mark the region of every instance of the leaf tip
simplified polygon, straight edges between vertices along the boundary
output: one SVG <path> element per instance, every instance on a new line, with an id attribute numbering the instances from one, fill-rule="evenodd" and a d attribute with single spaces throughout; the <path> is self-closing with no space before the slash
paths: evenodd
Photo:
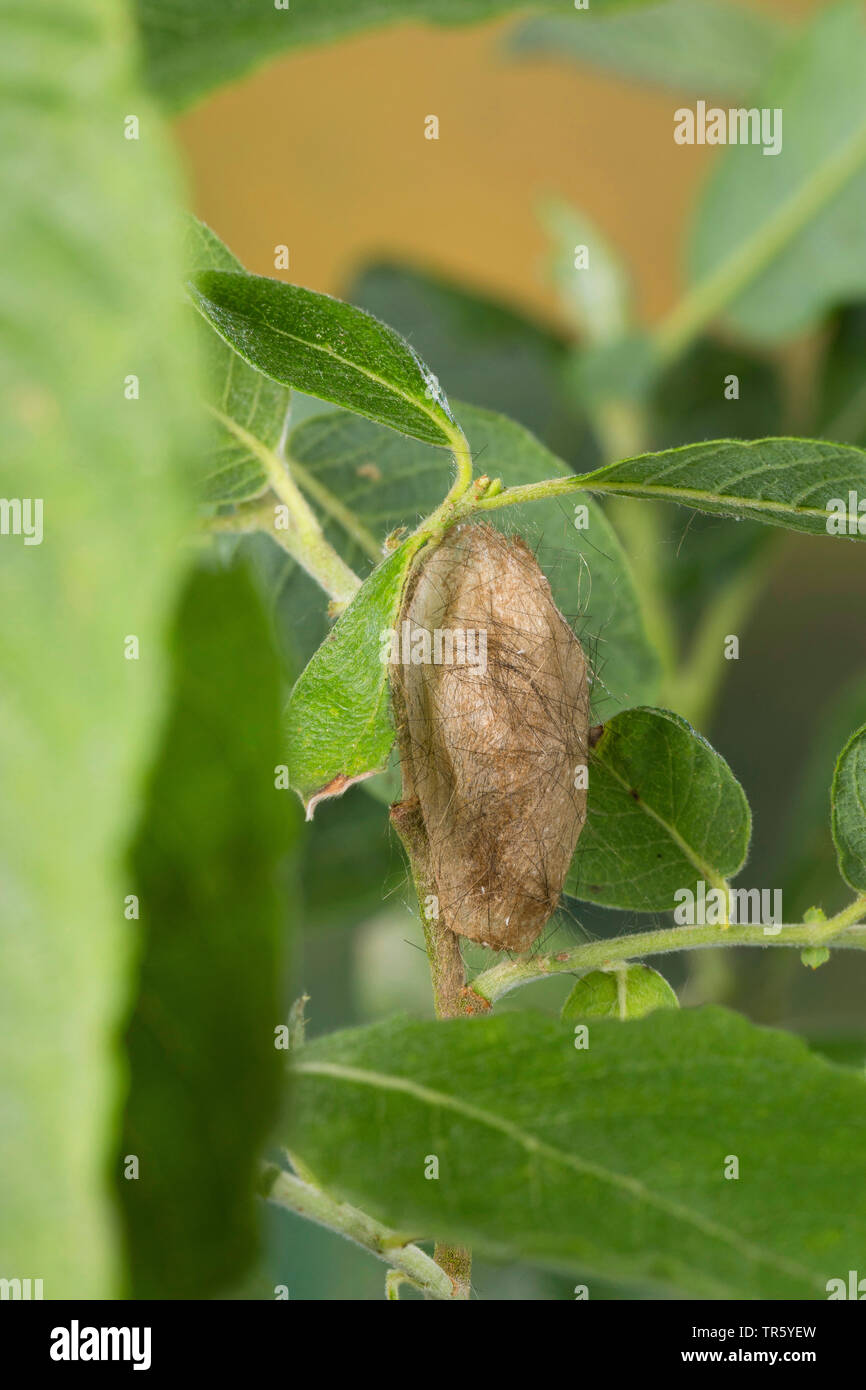
<path id="1" fill-rule="evenodd" d="M 321 801 L 342 795 L 350 786 L 376 775 L 383 768 L 372 768 L 354 776 L 350 776 L 342 773 L 338 774 L 320 789 L 307 797 L 302 797 L 305 810 L 305 818 L 307 822 L 312 821 L 316 807 Z"/>

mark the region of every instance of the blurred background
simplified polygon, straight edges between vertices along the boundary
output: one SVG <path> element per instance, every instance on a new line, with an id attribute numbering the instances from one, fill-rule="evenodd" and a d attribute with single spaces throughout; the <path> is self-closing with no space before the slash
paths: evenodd
<path id="1" fill-rule="evenodd" d="M 693 100 L 693 91 L 607 70 L 602 56 L 583 64 L 513 41 L 520 21 L 511 19 L 455 31 L 406 24 L 284 57 L 198 105 L 175 124 L 195 209 L 250 269 L 361 302 L 410 337 L 452 397 L 506 410 L 577 468 L 595 457 L 581 413 L 568 393 L 568 361 L 576 330 L 555 273 L 557 224 L 565 205 L 589 217 L 629 268 L 638 323 L 653 324 L 672 308 L 684 288 L 684 248 L 696 199 L 718 151 L 673 144 L 672 109 Z M 818 903 L 829 913 L 845 903 L 828 830 L 828 789 L 835 759 L 848 735 L 866 719 L 866 591 L 863 547 L 709 520 L 669 507 L 659 522 L 669 599 L 684 646 L 712 593 L 704 558 L 764 564 L 761 589 L 737 626 L 741 659 L 722 663 L 717 690 L 696 721 L 744 784 L 754 815 L 753 850 L 742 883 L 782 887 L 788 922 Z M 402 861 L 383 803 L 358 788 L 322 809 L 304 833 L 304 941 L 294 958 L 294 993 L 308 993 L 313 1034 L 402 1010 L 429 1016 L 429 979 Z M 673 444 L 726 434 L 822 433 L 833 416 L 833 389 L 862 353 L 866 313 L 851 304 L 817 329 L 764 352 L 721 333 L 695 347 L 663 380 L 655 404 L 653 443 Z M 866 1060 L 866 962 L 858 952 L 840 953 L 814 973 L 791 951 L 723 951 L 660 962 L 685 1003 L 724 1002 L 760 1022 L 792 1028 L 835 1057 Z M 292 1298 L 381 1297 L 383 1267 L 353 1247 L 282 1212 L 268 1212 L 269 1282 L 287 1284 Z M 474 1282 L 482 1298 L 568 1298 L 570 1282 L 547 1273 L 477 1265 Z M 649 919 L 567 903 L 544 943 L 613 934 Z M 313 595 L 300 588 L 283 638 L 287 667 L 296 669 L 316 643 L 317 626 L 303 634 Z M 558 1009 L 572 982 L 565 978 L 529 987 L 502 1006 Z M 766 0 L 747 9 L 793 22 L 820 8 L 803 0 Z M 741 400 L 726 409 L 717 384 L 727 370 L 740 373 Z M 274 270 L 275 247 L 289 247 L 289 270 Z M 424 139 L 425 117 L 439 117 L 439 140 Z"/>

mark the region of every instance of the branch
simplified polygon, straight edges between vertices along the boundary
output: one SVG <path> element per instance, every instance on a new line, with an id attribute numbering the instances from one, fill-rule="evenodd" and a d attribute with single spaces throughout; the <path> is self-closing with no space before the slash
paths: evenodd
<path id="1" fill-rule="evenodd" d="M 462 1296 L 455 1283 L 436 1262 L 416 1245 L 405 1241 L 404 1237 L 380 1223 L 358 1209 L 334 1199 L 310 1184 L 283 1170 L 272 1168 L 273 1182 L 265 1194 L 268 1199 L 351 1240 L 385 1262 L 405 1280 L 421 1290 L 428 1298 L 439 1300 L 454 1300 Z M 388 1276 L 388 1297 L 395 1296 L 395 1280 Z"/>
<path id="2" fill-rule="evenodd" d="M 834 917 L 822 922 L 783 925 L 769 933 L 764 926 L 688 926 L 629 934 L 617 938 L 592 942 L 549 956 L 538 955 L 503 961 L 475 977 L 466 993 L 476 995 L 489 1006 L 515 988 L 552 974 L 582 972 L 629 960 L 687 949 L 742 946 L 759 947 L 776 946 L 804 948 L 831 944 L 838 948 L 866 949 L 866 927 L 852 928 L 866 916 L 866 895 L 862 895 Z"/>
<path id="3" fill-rule="evenodd" d="M 325 538 L 317 517 L 281 459 L 258 439 L 232 419 L 213 407 L 209 407 L 211 412 L 263 465 L 273 492 L 286 508 L 291 525 L 288 529 L 276 529 L 273 507 L 269 526 L 263 515 L 265 503 L 237 516 L 245 523 L 236 529 L 249 530 L 248 521 L 258 516 L 260 524 L 258 529 L 266 530 L 311 576 L 330 597 L 337 611 L 347 606 L 361 585 L 361 581 L 345 563 Z M 218 517 L 219 529 L 231 529 L 232 516 Z"/>

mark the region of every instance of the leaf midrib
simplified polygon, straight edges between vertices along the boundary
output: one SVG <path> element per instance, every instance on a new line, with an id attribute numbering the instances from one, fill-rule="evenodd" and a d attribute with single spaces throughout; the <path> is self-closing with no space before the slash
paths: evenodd
<path id="1" fill-rule="evenodd" d="M 297 1073 L 326 1076 L 337 1080 L 389 1091 L 401 1092 L 433 1108 L 449 1110 L 503 1134 L 530 1154 L 535 1154 L 583 1175 L 592 1177 L 650 1205 L 729 1247 L 746 1258 L 769 1266 L 791 1277 L 803 1280 L 817 1287 L 823 1287 L 811 1271 L 737 1235 L 701 1213 L 653 1192 L 640 1180 L 565 1151 L 525 1130 L 521 1126 L 478 1105 L 405 1078 L 343 1064 L 300 1060 L 293 1069 Z"/>
<path id="2" fill-rule="evenodd" d="M 284 337 L 308 350 L 324 353 L 348 369 L 376 383 L 389 393 L 402 399 L 406 404 L 431 420 L 444 437 L 444 442 L 439 447 L 454 446 L 457 434 L 446 429 L 438 415 L 423 403 L 392 382 L 386 380 L 370 369 L 346 358 L 328 345 L 301 337 L 281 327 L 269 323 L 263 326 L 268 332 Z M 234 308 L 229 311 L 233 316 L 261 331 L 262 324 L 247 312 Z M 237 352 L 236 346 L 222 335 L 233 351 Z M 214 303 L 208 296 L 202 295 L 210 303 Z M 435 445 L 434 441 L 424 441 Z"/>

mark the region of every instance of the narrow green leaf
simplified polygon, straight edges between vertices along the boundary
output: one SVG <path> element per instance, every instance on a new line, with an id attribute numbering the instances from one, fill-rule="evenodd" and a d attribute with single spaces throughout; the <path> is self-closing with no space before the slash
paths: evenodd
<path id="1" fill-rule="evenodd" d="M 386 325 L 360 309 L 314 291 L 268 278 L 224 271 L 208 271 L 194 276 L 189 289 L 200 309 L 223 339 L 247 362 L 273 380 L 344 407 L 410 435 L 436 445 L 452 446 L 458 434 L 450 410 L 436 379 L 407 342 Z"/>
<path id="2" fill-rule="evenodd" d="M 224 572 L 198 571 L 184 593 L 173 636 L 173 700 L 131 859 L 141 919 L 125 927 L 142 938 L 141 982 L 127 1037 L 130 1078 L 118 1171 L 135 1155 L 139 1173 L 118 1178 L 129 1247 L 133 1298 L 206 1298 L 220 1295 L 243 1275 L 257 1247 L 254 1192 L 261 1150 L 278 1111 L 282 1074 L 274 1030 L 286 1017 L 279 986 L 285 916 L 281 861 L 301 819 L 296 801 L 274 787 L 274 768 L 280 760 L 280 677 L 264 615 L 248 574 L 240 568 Z"/>
<path id="3" fill-rule="evenodd" d="M 395 737 L 390 711 L 389 664 L 381 659 L 383 650 L 382 631 L 395 627 L 406 581 L 419 543 L 413 537 L 397 549 L 369 577 L 297 681 L 286 710 L 285 731 L 289 754 L 289 780 L 304 800 L 309 820 L 319 800 L 342 793 L 350 784 L 384 769 Z"/>
<path id="4" fill-rule="evenodd" d="M 203 363 L 203 380 L 208 404 L 222 416 L 234 421 L 269 449 L 276 449 L 282 436 L 292 392 L 251 367 L 196 314 L 197 338 Z M 260 458 L 249 450 L 234 433 L 223 425 L 215 425 L 213 437 L 204 456 L 201 483 L 204 500 L 211 502 L 239 502 L 259 495 L 267 489 L 268 479 Z M 187 225 L 186 270 L 188 275 L 210 270 L 245 273 L 243 266 L 208 226 L 191 216 Z"/>
<path id="5" fill-rule="evenodd" d="M 866 724 L 852 735 L 842 751 L 837 762 L 831 792 L 832 828 L 840 872 L 848 884 L 860 893 L 866 892 Z"/>
<path id="6" fill-rule="evenodd" d="M 529 1259 L 578 1274 L 593 1290 L 600 1279 L 645 1283 L 658 1294 L 715 1299 L 825 1299 L 827 1281 L 857 1267 L 866 1238 L 866 1190 L 861 1180 L 866 1128 L 863 1076 L 813 1056 L 801 1041 L 721 1010 L 660 1010 L 644 1020 L 591 1020 L 585 1049 L 570 1027 L 528 1012 L 447 1023 L 396 1021 L 316 1040 L 299 1055 L 292 1147 L 327 1189 L 397 1229 L 462 1244 L 499 1259 Z M 424 1179 L 430 1154 L 438 1158 L 438 1181 Z M 739 1160 L 739 1181 L 725 1177 L 731 1154 Z"/>
<path id="7" fill-rule="evenodd" d="M 282 11 L 270 0 L 212 0 L 204 7 L 201 0 L 136 0 L 148 75 L 159 95 L 171 106 L 184 105 L 213 86 L 241 74 L 282 51 L 304 44 L 325 42 L 380 25 L 413 20 L 452 24 L 474 23 L 515 9 L 550 8 L 554 0 L 295 0 Z M 635 7 L 645 0 L 592 0 L 593 8 Z M 574 16 L 576 23 L 586 17 Z"/>
<path id="8" fill-rule="evenodd" d="M 607 724 L 590 760 L 588 814 L 566 884 L 566 892 L 576 897 L 609 906 L 645 911 L 669 911 L 676 906 L 674 895 L 679 888 L 695 892 L 697 881 L 716 887 L 742 869 L 748 848 L 752 820 L 744 793 L 724 759 L 681 717 L 664 710 L 637 708 L 614 716 Z"/>
<path id="9" fill-rule="evenodd" d="M 783 885 L 786 918 L 793 922 L 804 920 L 804 914 L 812 904 L 819 903 L 830 913 L 842 910 L 851 897 L 840 875 L 831 827 L 831 783 L 840 748 L 844 747 L 851 735 L 866 719 L 866 671 L 862 671 L 841 687 L 826 691 L 827 699 L 816 710 L 800 760 L 799 782 L 780 827 L 778 866 L 773 870 L 772 881 Z"/>
<path id="10" fill-rule="evenodd" d="M 157 117 L 139 88 L 125 7 L 89 0 L 30 0 L 0 10 L 0 85 L 4 91 L 0 156 L 0 397 L 4 409 L 0 493 L 6 509 L 0 547 L 0 787 L 0 937 L 0 1114 L 0 1276 L 42 1279 L 45 1300 L 117 1298 L 120 1264 L 111 1180 L 121 1086 L 116 1040 L 129 997 L 131 935 L 122 908 L 130 886 L 122 855 L 165 691 L 161 639 L 184 561 L 183 540 L 194 508 L 189 466 L 199 442 L 194 430 L 192 350 L 177 291 L 181 260 L 175 222 L 176 179 L 171 154 Z M 141 120 L 141 141 L 123 139 L 127 111 Z M 137 637 L 139 660 L 125 660 L 127 634 Z"/>
<path id="11" fill-rule="evenodd" d="M 667 0 L 642 6 L 636 13 L 597 13 L 592 3 L 583 23 L 575 25 L 573 17 L 558 13 L 531 19 L 519 27 L 508 43 L 511 52 L 525 56 L 540 54 L 579 62 L 628 79 L 634 79 L 704 98 L 719 97 L 736 99 L 750 94 L 760 82 L 783 41 L 784 27 L 767 15 L 752 12 L 739 4 L 721 3 L 717 0 Z"/>
<path id="12" fill-rule="evenodd" d="M 752 519 L 815 535 L 849 535 L 853 538 L 866 538 L 866 525 L 858 526 L 865 514 L 857 512 L 858 499 L 866 500 L 866 451 L 855 446 L 792 438 L 751 440 L 717 440 L 644 455 L 611 464 L 575 480 L 575 488 L 676 502 L 710 514 Z M 850 494 L 856 494 L 852 512 Z"/>
<path id="13" fill-rule="evenodd" d="M 866 261 L 862 253 L 862 229 L 866 216 L 866 115 L 861 95 L 866 85 L 866 25 L 859 0 L 818 8 L 813 21 L 790 41 L 752 104 L 755 109 L 781 112 L 782 151 L 768 157 L 758 144 L 729 147 L 721 156 L 700 204 L 690 256 L 692 277 L 698 287 L 719 278 L 736 296 L 720 305 L 732 327 L 759 342 L 775 343 L 806 329 L 831 307 L 866 290 Z"/>
<path id="14" fill-rule="evenodd" d="M 658 657 L 648 638 L 635 582 L 620 543 L 600 507 L 585 493 L 565 504 L 555 499 L 484 516 L 505 531 L 516 531 L 532 547 L 551 584 L 554 599 L 587 648 L 596 673 L 592 704 L 598 718 L 611 708 L 655 699 L 659 680 Z M 342 412 L 309 419 L 291 434 L 288 446 L 291 458 L 341 502 L 380 539 L 400 524 L 414 524 L 440 502 L 443 491 L 443 460 L 437 450 L 399 437 Z M 477 467 L 509 486 L 565 474 L 564 464 L 527 431 L 499 414 L 460 404 L 457 410 Z M 347 553 L 350 564 L 360 561 L 358 551 Z"/>

